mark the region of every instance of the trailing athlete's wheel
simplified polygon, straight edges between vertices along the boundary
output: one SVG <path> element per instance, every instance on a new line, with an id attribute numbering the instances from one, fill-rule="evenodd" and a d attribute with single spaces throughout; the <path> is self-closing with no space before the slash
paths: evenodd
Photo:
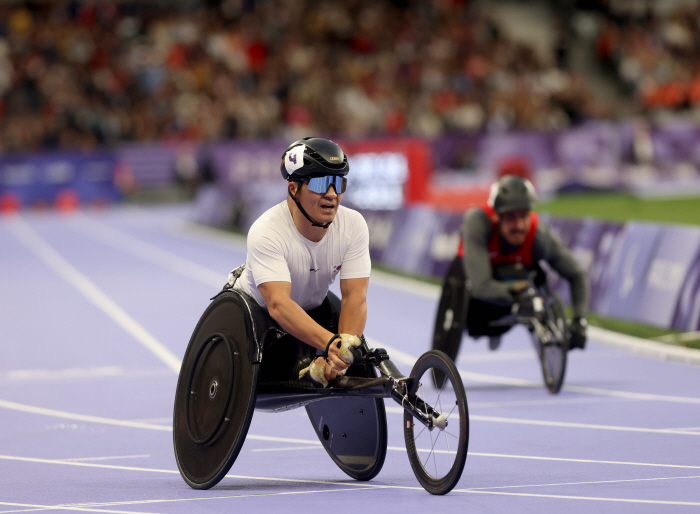
<path id="1" fill-rule="evenodd" d="M 432 349 L 442 351 L 455 361 L 458 353 L 462 338 L 467 314 L 468 298 L 465 282 L 466 276 L 461 256 L 456 256 L 450 265 L 444 280 L 434 326 Z M 436 372 L 436 378 L 438 386 L 445 379 L 441 372 Z"/>
<path id="2" fill-rule="evenodd" d="M 253 414 L 257 389 L 259 365 L 250 363 L 248 356 L 248 337 L 244 313 L 235 294 L 226 294 L 217 298 L 204 313 L 195 329 L 184 357 L 177 385 L 174 410 L 173 435 L 175 454 L 178 467 L 185 481 L 194 489 L 207 489 L 218 483 L 226 474 L 235 460 L 244 442 Z"/>
<path id="3" fill-rule="evenodd" d="M 409 383 L 409 400 L 418 410 L 433 420 L 430 426 L 426 426 L 420 422 L 407 410 L 404 414 L 404 436 L 409 459 L 415 475 L 422 486 L 432 494 L 440 495 L 449 492 L 459 481 L 466 461 L 469 435 L 469 426 L 467 400 L 462 381 L 454 363 L 447 355 L 438 351 L 429 351 L 419 358 L 411 372 Z M 435 376 L 439 372 L 445 377 L 441 387 L 435 387 Z"/>
<path id="4" fill-rule="evenodd" d="M 556 293 L 552 292 L 546 303 L 546 318 L 543 323 L 544 327 L 544 337 L 540 338 L 539 345 L 539 356 L 545 385 L 552 394 L 558 394 L 563 384 L 566 369 L 568 349 L 568 341 L 566 331 L 566 319 L 562 301 Z"/>

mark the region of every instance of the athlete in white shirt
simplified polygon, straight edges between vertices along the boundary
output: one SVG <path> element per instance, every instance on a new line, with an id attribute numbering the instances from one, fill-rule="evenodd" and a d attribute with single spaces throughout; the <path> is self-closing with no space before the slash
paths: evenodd
<path id="1" fill-rule="evenodd" d="M 361 214 L 340 205 L 347 183 L 346 176 L 349 170 L 347 158 L 338 145 L 331 141 L 319 138 L 305 138 L 290 145 L 284 153 L 281 168 L 282 175 L 288 182 L 288 199 L 265 212 L 253 225 L 248 232 L 246 266 L 235 285 L 253 297 L 285 331 L 301 341 L 324 352 L 327 358 L 320 357 L 315 360 L 310 371 L 317 381 L 321 374 L 327 382 L 350 365 L 342 358 L 347 346 L 360 344 L 357 336 L 363 333 L 367 316 L 366 295 L 371 269 L 368 228 Z M 323 304 L 330 285 L 340 276 L 341 307 L 338 329 L 339 334 L 335 334 L 312 319 L 307 312 Z"/>

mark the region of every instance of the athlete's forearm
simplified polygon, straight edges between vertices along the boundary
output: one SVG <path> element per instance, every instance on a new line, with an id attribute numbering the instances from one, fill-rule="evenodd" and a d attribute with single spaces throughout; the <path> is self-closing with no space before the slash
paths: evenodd
<path id="1" fill-rule="evenodd" d="M 363 295 L 356 295 L 354 296 L 343 296 L 341 303 L 341 311 L 339 323 L 339 333 L 358 335 L 363 335 L 367 317 L 367 310 L 366 297 Z"/>
<path id="2" fill-rule="evenodd" d="M 281 298 L 277 299 L 272 299 L 267 305 L 269 314 L 280 326 L 284 330 L 296 338 L 314 347 L 325 351 L 327 343 L 333 334 L 314 321 L 298 304 L 289 298 Z"/>

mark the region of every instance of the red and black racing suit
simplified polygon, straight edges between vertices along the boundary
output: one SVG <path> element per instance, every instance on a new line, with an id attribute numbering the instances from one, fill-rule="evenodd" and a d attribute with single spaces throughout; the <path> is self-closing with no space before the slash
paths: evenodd
<path id="1" fill-rule="evenodd" d="M 517 247 L 509 243 L 500 235 L 494 210 L 488 205 L 469 209 L 465 215 L 461 229 L 462 243 L 460 247 L 467 280 L 469 299 L 466 326 L 471 336 L 496 335 L 506 332 L 507 328 L 489 326 L 490 322 L 509 313 L 513 304 L 516 300 L 507 283 L 494 278 L 494 267 L 520 263 L 527 269 L 538 270 L 540 262 L 544 261 L 555 271 L 569 282 L 571 292 L 573 316 L 586 316 L 590 295 L 586 274 L 570 252 L 546 223 L 541 222 L 535 212 L 530 212 L 531 226 L 523 244 Z"/>

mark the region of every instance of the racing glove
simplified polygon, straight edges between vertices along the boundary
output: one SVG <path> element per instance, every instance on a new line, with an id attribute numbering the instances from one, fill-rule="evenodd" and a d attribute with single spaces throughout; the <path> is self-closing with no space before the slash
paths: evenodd
<path id="1" fill-rule="evenodd" d="M 347 364 L 353 364 L 355 359 L 353 349 L 362 345 L 362 341 L 358 336 L 347 334 L 340 334 L 340 342 L 336 343 L 338 348 L 338 354 L 341 360 Z"/>
<path id="2" fill-rule="evenodd" d="M 516 296 L 512 309 L 512 313 L 519 316 L 530 317 L 535 317 L 541 314 L 544 308 L 544 303 L 542 298 L 536 294 L 536 292 L 533 288 L 529 288 Z"/>
<path id="3" fill-rule="evenodd" d="M 325 377 L 325 362 L 321 359 L 315 359 L 310 365 L 299 372 L 299 379 L 309 381 L 317 387 L 328 387 L 328 381 Z"/>
<path id="4" fill-rule="evenodd" d="M 569 328 L 569 349 L 577 348 L 584 349 L 586 344 L 587 320 L 581 316 L 577 316 L 572 319 Z"/>

